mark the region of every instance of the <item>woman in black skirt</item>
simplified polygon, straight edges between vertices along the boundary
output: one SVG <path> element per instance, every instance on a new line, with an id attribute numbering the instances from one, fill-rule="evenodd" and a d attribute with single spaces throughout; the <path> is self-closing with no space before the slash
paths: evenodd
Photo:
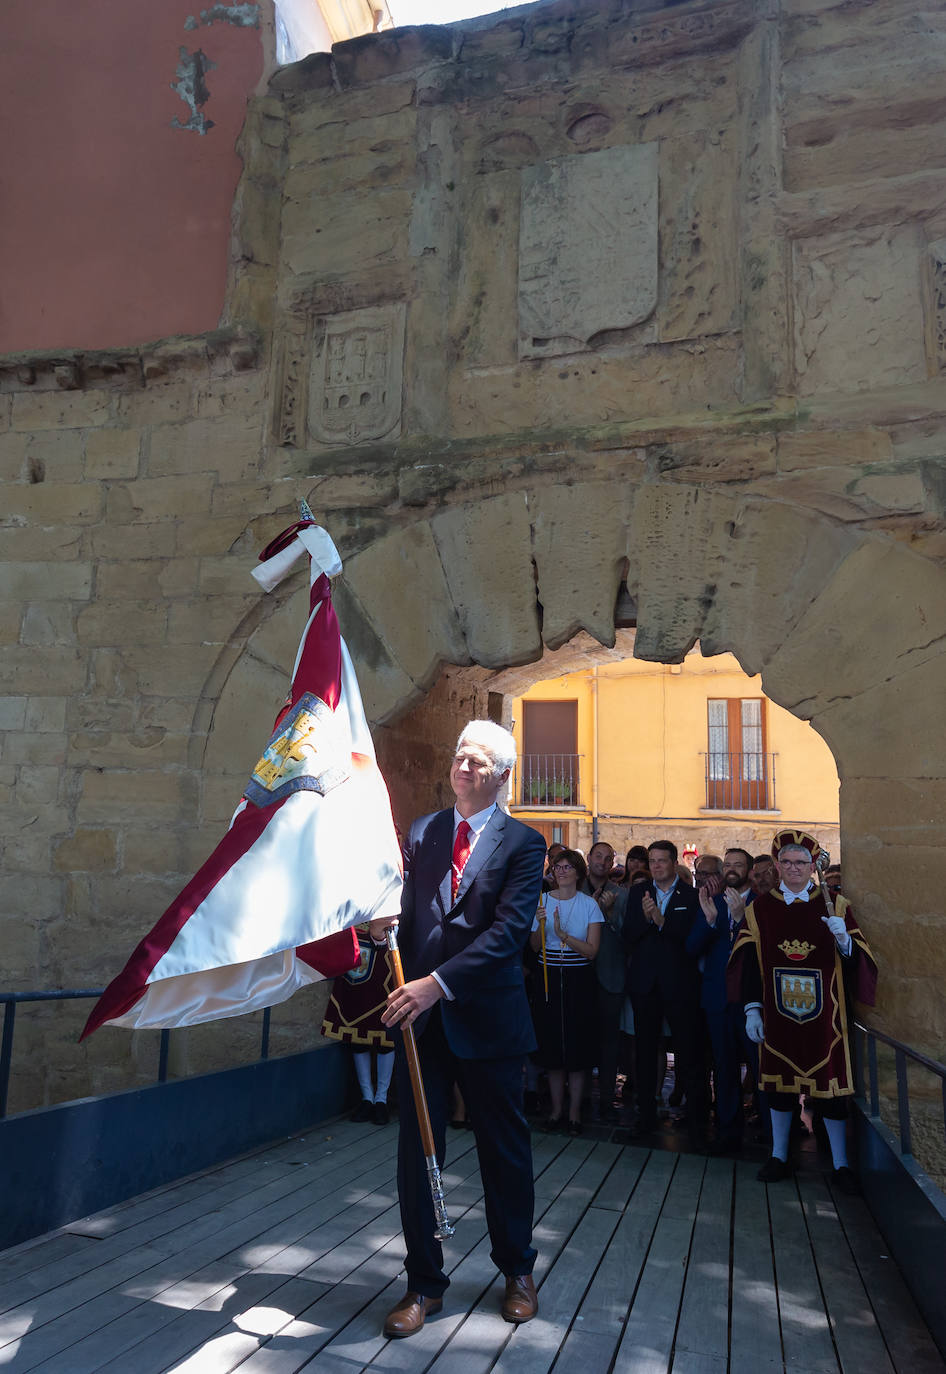
<path id="1" fill-rule="evenodd" d="M 532 1006 L 538 1045 L 535 1061 L 547 1071 L 551 1101 L 551 1115 L 546 1127 L 552 1131 L 562 1124 L 566 1074 L 568 1079 L 569 1135 L 581 1134 L 580 1112 L 585 1073 L 594 1066 L 596 1050 L 596 991 L 592 963 L 598 951 L 603 917 L 595 900 L 576 889 L 588 874 L 585 862 L 579 852 L 567 849 L 557 855 L 553 869 L 555 887 L 545 895 L 530 936 L 530 947 L 541 954 Z M 545 928 L 545 970 L 541 958 L 543 923 Z M 544 995 L 546 972 L 548 981 L 548 996 Z"/>

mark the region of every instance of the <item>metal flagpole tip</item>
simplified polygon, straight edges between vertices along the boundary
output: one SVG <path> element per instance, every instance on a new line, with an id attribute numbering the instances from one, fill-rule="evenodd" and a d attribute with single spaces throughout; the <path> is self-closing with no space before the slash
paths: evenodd
<path id="1" fill-rule="evenodd" d="M 305 499 L 300 499 L 300 520 L 315 520 L 314 514 L 308 503 Z"/>

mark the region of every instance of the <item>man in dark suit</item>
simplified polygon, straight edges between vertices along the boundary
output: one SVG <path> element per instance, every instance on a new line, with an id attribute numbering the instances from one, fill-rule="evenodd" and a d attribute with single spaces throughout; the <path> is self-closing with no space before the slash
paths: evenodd
<path id="1" fill-rule="evenodd" d="M 522 951 L 537 909 L 545 857 L 543 836 L 499 810 L 495 802 L 516 758 L 515 740 L 507 731 L 489 721 L 473 721 L 462 732 L 449 775 L 456 806 L 419 819 L 411 827 L 404 849 L 405 873 L 399 941 L 407 982 L 390 994 L 383 1020 L 391 1028 L 414 1023 L 438 1158 L 443 1159 L 450 1087 L 458 1080 L 476 1140 L 493 1261 L 507 1279 L 501 1315 L 512 1323 L 529 1320 L 538 1310 L 532 1274 L 536 1253 L 531 1243 L 534 1196 L 530 1131 L 522 1109 L 522 1061 L 536 1046 L 522 973 Z M 388 1315 L 384 1329 L 386 1336 L 409 1336 L 421 1328 L 427 1315 L 440 1310 L 447 1285 L 440 1243 L 435 1240 L 433 1206 L 401 1039 L 397 1037 L 400 1115 L 398 1190 L 406 1246 L 407 1293 Z M 372 922 L 372 936 L 379 940 L 388 922 Z"/>
<path id="2" fill-rule="evenodd" d="M 727 969 L 731 949 L 744 920 L 746 902 L 753 896 L 747 880 L 752 857 L 744 850 L 736 848 L 727 851 L 720 867 L 725 885 L 722 893 L 700 883 L 700 868 L 710 856 L 701 856 L 697 866 L 697 887 L 700 911 L 694 920 L 686 945 L 687 952 L 699 960 L 702 972 L 700 1004 L 706 1019 L 713 1054 L 717 1134 L 711 1148 L 712 1153 L 737 1152 L 741 1149 L 744 1125 L 741 1066 L 745 1062 L 755 1069 L 758 1056 L 745 1033 L 744 1014 L 741 1006 L 729 1002 L 727 994 Z"/>
<path id="3" fill-rule="evenodd" d="M 698 908 L 696 890 L 680 881 L 676 870 L 677 848 L 670 840 L 658 840 L 647 847 L 651 881 L 630 889 L 624 925 L 624 944 L 628 962 L 628 990 L 633 1010 L 636 1048 L 637 1132 L 646 1135 L 656 1126 L 657 1056 L 662 1026 L 665 1018 L 670 1029 L 678 1085 L 686 1091 L 688 1128 L 693 1144 L 702 1145 L 707 1111 L 706 1091 L 697 1042 L 699 1019 L 699 976 L 696 961 L 686 952 L 686 942 Z"/>

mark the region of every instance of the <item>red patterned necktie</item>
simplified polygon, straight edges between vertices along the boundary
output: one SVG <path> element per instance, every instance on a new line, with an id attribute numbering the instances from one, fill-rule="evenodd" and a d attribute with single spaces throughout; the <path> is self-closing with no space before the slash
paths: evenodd
<path id="1" fill-rule="evenodd" d="M 470 840 L 471 828 L 467 820 L 461 820 L 457 828 L 453 846 L 452 863 L 452 898 L 455 902 L 461 877 L 471 851 Z"/>

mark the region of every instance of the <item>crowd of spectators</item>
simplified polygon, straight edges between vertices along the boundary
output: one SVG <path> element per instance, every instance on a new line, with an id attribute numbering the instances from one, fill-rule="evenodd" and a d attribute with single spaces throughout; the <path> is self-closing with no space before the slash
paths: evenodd
<path id="1" fill-rule="evenodd" d="M 771 853 L 753 854 L 740 846 L 696 857 L 693 869 L 681 863 L 674 843 L 657 839 L 648 846 L 634 845 L 620 862 L 609 842 L 597 841 L 586 854 L 557 844 L 549 846 L 542 898 L 525 958 L 539 1049 L 527 1071 L 527 1110 L 542 1115 L 541 1070 L 546 1074 L 548 1110 L 544 1129 L 580 1135 L 593 1112 L 602 1123 L 625 1124 L 633 1138 L 646 1139 L 664 1121 L 687 1133 L 691 1148 L 729 1154 L 741 1151 L 748 1121 L 754 1121 L 757 1139 L 771 1138 L 770 1111 L 758 1090 L 759 1046 L 747 1032 L 745 1001 L 733 992 L 730 956 L 752 903 L 780 886 L 780 867 Z M 840 865 L 831 865 L 823 882 L 833 898 L 840 892 Z M 588 1089 L 597 1069 L 597 1092 L 593 1105 Z"/>

